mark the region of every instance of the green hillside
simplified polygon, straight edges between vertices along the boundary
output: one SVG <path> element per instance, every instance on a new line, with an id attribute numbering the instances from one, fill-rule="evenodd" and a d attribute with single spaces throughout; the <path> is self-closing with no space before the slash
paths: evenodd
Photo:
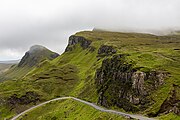
<path id="1" fill-rule="evenodd" d="M 166 116 L 169 118 L 177 118 L 180 113 L 180 64 L 180 35 L 162 36 L 157 36 L 148 34 L 130 33 L 107 32 L 99 31 L 85 31 L 77 33 L 69 38 L 69 43 L 64 53 L 55 59 L 45 59 L 38 61 L 36 65 L 29 66 L 30 60 L 25 60 L 23 63 L 23 69 L 19 69 L 18 66 L 15 67 L 17 71 L 8 71 L 9 79 L 15 74 L 19 76 L 12 80 L 7 80 L 1 83 L 0 84 L 0 112 L 3 118 L 9 118 L 35 104 L 54 98 L 61 96 L 73 96 L 92 102 L 96 103 L 105 107 L 138 114 L 143 114 L 151 117 Z M 57 109 L 53 104 L 50 108 L 48 116 L 52 117 L 62 113 L 60 108 L 57 112 L 52 112 L 51 109 Z M 45 115 L 41 111 L 35 110 L 43 115 L 38 118 L 45 117 Z M 79 114 L 75 115 L 76 109 L 72 114 L 74 118 L 79 116 Z M 76 106 L 82 108 L 82 113 L 87 106 Z M 74 103 L 73 104 L 69 103 L 69 107 L 72 107 Z M 28 116 L 34 115 L 32 111 Z M 99 114 L 98 112 L 95 116 Z"/>
<path id="2" fill-rule="evenodd" d="M 63 119 L 70 120 L 75 120 L 73 119 L 80 120 L 116 120 L 125 120 L 125 118 L 121 117 L 121 116 L 109 113 L 101 112 L 93 108 L 83 104 L 72 100 L 64 100 L 66 101 L 62 101 L 54 102 L 36 109 L 29 113 L 19 118 L 21 120 L 30 120 L 34 119 L 39 120 L 49 119 L 54 120 L 65 120 Z"/>
<path id="3" fill-rule="evenodd" d="M 0 81 L 10 79 L 18 79 L 24 76 L 25 75 L 34 68 L 37 67 L 38 67 L 38 65 L 42 62 L 46 60 L 52 60 L 60 55 L 57 55 L 59 54 L 53 52 L 42 46 L 38 45 L 35 45 L 31 47 L 29 51 L 27 51 L 21 60 L 17 65 L 12 66 L 10 70 L 4 73 L 2 74 L 4 75 L 0 75 Z"/>

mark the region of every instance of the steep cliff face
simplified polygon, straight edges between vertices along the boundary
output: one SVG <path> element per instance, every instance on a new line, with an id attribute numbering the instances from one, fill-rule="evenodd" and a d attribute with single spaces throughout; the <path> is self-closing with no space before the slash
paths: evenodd
<path id="1" fill-rule="evenodd" d="M 89 48 L 92 41 L 85 39 L 84 37 L 72 35 L 72 36 L 69 37 L 68 47 L 67 45 L 65 52 L 70 51 L 72 51 L 73 50 L 75 46 L 73 45 L 80 44 L 80 46 L 84 49 L 88 48 L 88 46 Z"/>
<path id="2" fill-rule="evenodd" d="M 168 73 L 157 71 L 143 72 L 136 69 L 133 66 L 134 63 L 128 63 L 126 60 L 126 55 L 120 55 L 122 54 L 118 55 L 114 55 L 112 58 L 108 58 L 103 61 L 102 64 L 101 68 L 98 69 L 96 73 L 96 82 L 98 90 L 99 96 L 99 98 L 98 103 L 106 107 L 114 106 L 115 105 L 127 111 L 130 111 L 135 112 L 140 110 L 144 110 L 148 107 L 149 101 L 151 98 L 148 97 L 152 91 L 158 88 L 158 87 L 164 83 L 164 79 L 166 78 L 167 74 Z"/>

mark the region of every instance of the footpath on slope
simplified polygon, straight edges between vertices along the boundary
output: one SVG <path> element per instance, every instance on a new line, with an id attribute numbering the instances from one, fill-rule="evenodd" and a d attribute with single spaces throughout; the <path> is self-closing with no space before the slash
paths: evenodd
<path id="1" fill-rule="evenodd" d="M 140 115 L 135 115 L 122 112 L 121 112 L 114 110 L 110 110 L 96 105 L 96 104 L 85 101 L 74 97 L 59 97 L 61 98 L 56 98 L 42 103 L 32 107 L 17 115 L 10 120 L 15 120 L 19 118 L 19 117 L 32 110 L 36 108 L 44 105 L 51 102 L 65 99 L 72 99 L 80 102 L 90 106 L 100 111 L 105 112 L 116 114 L 118 114 L 118 115 L 132 118 L 140 120 L 155 120 L 154 118 L 150 118 Z"/>

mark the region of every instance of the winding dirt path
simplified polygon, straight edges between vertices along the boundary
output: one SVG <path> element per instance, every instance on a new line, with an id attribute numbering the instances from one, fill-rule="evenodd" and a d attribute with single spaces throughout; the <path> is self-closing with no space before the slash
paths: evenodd
<path id="1" fill-rule="evenodd" d="M 105 112 L 116 114 L 119 114 L 117 115 L 128 117 L 137 119 L 142 120 L 155 120 L 154 118 L 150 118 L 140 115 L 129 114 L 127 113 L 121 112 L 114 110 L 110 110 L 96 105 L 96 104 L 85 101 L 74 97 L 59 97 L 61 98 L 56 98 L 45 102 L 32 107 L 17 115 L 10 120 L 15 120 L 26 113 L 36 108 L 44 105 L 51 102 L 56 101 L 62 100 L 65 99 L 72 99 L 80 102 L 90 106 L 100 111 Z"/>

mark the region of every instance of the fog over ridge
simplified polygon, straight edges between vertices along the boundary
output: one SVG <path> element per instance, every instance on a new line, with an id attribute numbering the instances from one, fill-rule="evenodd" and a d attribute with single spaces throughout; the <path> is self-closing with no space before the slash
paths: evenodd
<path id="1" fill-rule="evenodd" d="M 33 45 L 39 44 L 44 46 L 56 52 L 61 53 L 63 52 L 68 42 L 68 37 L 76 32 L 83 30 L 92 30 L 94 27 L 114 31 L 137 32 L 153 33 L 158 34 L 164 34 L 169 33 L 173 31 L 180 30 L 180 0 L 75 0 L 52 0 L 9 0 L 0 0 L 0 60 L 18 59 L 22 57 L 27 50 Z"/>

